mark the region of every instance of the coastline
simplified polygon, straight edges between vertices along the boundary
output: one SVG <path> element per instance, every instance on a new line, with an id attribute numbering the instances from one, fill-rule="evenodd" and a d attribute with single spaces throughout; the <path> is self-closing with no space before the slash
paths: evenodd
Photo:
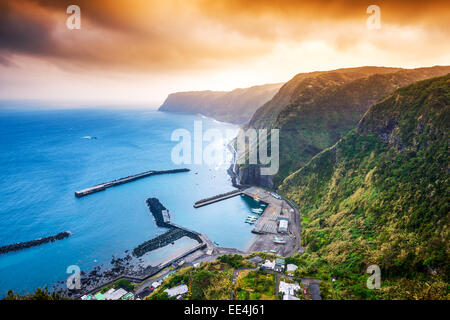
<path id="1" fill-rule="evenodd" d="M 84 292 L 89 292 L 94 291 L 119 279 L 123 278 L 140 283 L 149 279 L 162 272 L 170 272 L 171 265 L 182 259 L 191 264 L 201 261 L 214 260 L 221 255 L 228 254 L 236 254 L 247 255 L 251 253 L 259 236 L 252 237 L 241 250 L 231 247 L 220 247 L 203 234 L 198 235 L 203 241 L 203 245 L 199 243 L 199 247 L 189 248 L 181 254 L 159 264 L 144 266 L 142 265 L 139 257 L 133 257 L 131 253 L 133 246 L 128 247 L 122 247 L 119 252 L 114 253 L 110 264 L 107 257 L 100 262 L 94 261 L 94 266 L 81 270 L 81 278 L 83 285 L 82 290 L 76 291 L 77 290 L 69 291 L 65 289 L 65 279 L 63 275 L 53 282 L 47 281 L 49 288 L 53 287 L 55 292 L 62 291 L 69 293 L 70 297 L 78 298 Z M 224 145 L 228 152 L 232 152 L 232 156 L 233 161 L 226 170 L 227 165 L 221 168 L 221 173 L 225 178 L 227 175 L 231 178 L 231 184 L 242 190 L 244 187 L 239 184 L 239 177 L 236 171 L 236 152 L 232 144 L 234 140 L 232 140 L 226 145 Z M 115 194 L 117 191 L 112 190 L 100 198 L 104 198 Z M 96 195 L 83 200 L 81 200 L 85 203 L 96 199 Z M 230 182 L 227 178 L 226 183 L 222 186 L 228 186 Z M 168 241 L 168 247 L 170 247 L 170 241 Z M 176 211 L 179 212 L 179 206 Z M 224 168 L 227 172 L 225 175 Z M 83 139 L 83 144 L 86 143 Z M 185 229 L 184 227 L 176 226 Z"/>
<path id="2" fill-rule="evenodd" d="M 212 242 L 207 236 L 166 221 L 161 213 L 166 208 L 155 198 L 149 198 L 146 203 L 154 217 L 157 226 L 165 228 L 169 228 L 169 232 L 146 241 L 134 249 L 132 252 L 139 251 L 138 255 L 128 254 L 125 257 L 111 260 L 113 267 L 101 273 L 99 267 L 94 268 L 89 274 L 83 274 L 82 281 L 86 283 L 87 287 L 83 290 L 77 290 L 69 291 L 69 295 L 75 298 L 80 298 L 82 295 L 94 292 L 120 279 L 127 279 L 134 282 L 141 283 L 161 272 L 181 259 L 192 260 L 192 264 L 198 261 L 212 260 L 224 254 L 238 254 L 247 255 L 251 253 L 250 250 L 254 245 L 258 237 L 257 235 L 246 244 L 244 251 L 233 248 L 220 247 Z M 136 268 L 140 263 L 141 257 L 145 254 L 164 247 L 186 235 L 185 233 L 193 235 L 199 240 L 199 244 L 195 247 L 188 250 L 164 263 L 154 266 L 140 267 Z M 243 188 L 237 184 L 239 177 L 234 171 L 236 165 L 236 152 L 232 144 L 235 138 L 227 144 L 227 150 L 233 154 L 233 162 L 230 166 L 227 171 L 232 180 L 232 185 L 239 188 Z M 160 205 L 159 210 L 156 214 L 149 201 L 154 202 L 153 205 Z M 149 245 L 149 250 L 140 250 L 145 244 Z M 199 251 L 201 254 L 194 254 Z M 173 230 L 184 230 L 182 231 L 175 231 Z M 174 232 L 179 234 L 174 235 Z"/>

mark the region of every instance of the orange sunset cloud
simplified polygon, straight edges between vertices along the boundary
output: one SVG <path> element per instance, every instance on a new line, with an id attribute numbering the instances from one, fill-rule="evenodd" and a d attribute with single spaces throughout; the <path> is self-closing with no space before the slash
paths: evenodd
<path id="1" fill-rule="evenodd" d="M 209 89 L 224 90 L 264 83 L 288 81 L 295 73 L 352 66 L 371 65 L 414 67 L 447 64 L 450 60 L 450 5 L 448 1 L 378 1 L 374 3 L 363 1 L 251 1 L 217 0 L 175 1 L 121 0 L 115 1 L 7 0 L 0 3 L 0 99 L 28 99 L 139 102 L 157 106 L 168 93 L 175 91 Z M 66 27 L 67 14 L 66 9 L 71 3 L 81 7 L 81 30 L 71 30 Z M 366 25 L 367 7 L 372 4 L 379 5 L 381 14 L 381 29 L 369 30 Z"/>

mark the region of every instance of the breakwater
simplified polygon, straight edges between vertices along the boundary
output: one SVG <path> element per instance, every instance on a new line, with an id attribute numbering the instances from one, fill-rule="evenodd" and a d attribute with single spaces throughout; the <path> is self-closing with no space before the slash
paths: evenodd
<path id="1" fill-rule="evenodd" d="M 168 214 L 168 211 L 160 202 L 157 198 L 148 198 L 146 201 L 147 205 L 155 220 L 157 226 L 160 227 L 168 228 L 172 228 L 172 226 L 170 223 L 170 214 Z M 168 215 L 169 215 L 169 220 L 168 220 L 164 218 Z"/>
<path id="2" fill-rule="evenodd" d="M 152 170 L 118 179 L 112 181 L 101 183 L 92 187 L 80 190 L 75 192 L 75 197 L 81 197 L 104 190 L 111 187 L 123 184 L 137 180 L 148 176 L 166 174 L 187 172 L 191 170 L 183 167 L 182 169 L 175 169 L 158 171 Z"/>
<path id="3" fill-rule="evenodd" d="M 143 243 L 136 247 L 133 251 L 133 255 L 137 257 L 141 257 L 146 253 L 165 246 L 185 236 L 190 236 L 189 233 L 185 230 L 177 228 L 173 228 L 167 232 L 154 238 Z"/>
<path id="4" fill-rule="evenodd" d="M 239 190 L 234 190 L 226 193 L 220 194 L 215 196 L 200 200 L 194 203 L 194 208 L 196 208 L 213 203 L 227 199 L 238 195 L 242 194 L 242 190 L 237 189 Z"/>
<path id="5" fill-rule="evenodd" d="M 4 254 L 9 252 L 16 251 L 32 247 L 41 245 L 49 242 L 53 242 L 57 240 L 61 240 L 66 238 L 70 236 L 72 234 L 69 232 L 61 232 L 56 235 L 37 239 L 35 240 L 25 242 L 17 243 L 0 247 L 0 254 Z"/>
<path id="6" fill-rule="evenodd" d="M 170 213 L 160 202 L 157 198 L 149 198 L 146 202 L 148 207 L 154 218 L 157 226 L 170 229 L 170 230 L 163 234 L 142 243 L 133 250 L 133 256 L 140 257 L 146 253 L 165 246 L 185 236 L 193 239 L 199 242 L 199 244 L 203 244 L 200 234 L 196 232 L 180 226 L 173 224 L 170 219 Z"/>

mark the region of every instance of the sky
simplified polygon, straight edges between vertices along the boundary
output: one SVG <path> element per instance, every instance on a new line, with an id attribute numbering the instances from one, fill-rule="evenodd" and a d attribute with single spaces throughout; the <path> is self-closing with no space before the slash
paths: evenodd
<path id="1" fill-rule="evenodd" d="M 159 0 L 0 0 L 0 100 L 21 100 L 42 101 L 51 105 L 72 107 L 79 105 L 137 105 L 150 108 L 158 107 L 170 92 L 198 90 L 229 90 L 261 84 L 289 81 L 296 73 L 368 65 L 412 68 L 417 67 L 450 64 L 450 1 L 348 1 L 228 0 Z M 69 5 L 77 5 L 80 9 L 81 29 L 69 29 L 66 24 L 71 15 L 66 12 Z M 369 28 L 366 21 L 375 14 L 366 10 L 371 5 L 378 5 L 380 14 L 380 29 Z"/>

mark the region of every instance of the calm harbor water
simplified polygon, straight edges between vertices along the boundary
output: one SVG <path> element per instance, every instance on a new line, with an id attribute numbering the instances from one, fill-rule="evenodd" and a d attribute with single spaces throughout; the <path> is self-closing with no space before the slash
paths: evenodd
<path id="1" fill-rule="evenodd" d="M 225 171 L 229 165 L 217 163 L 210 165 L 174 165 L 171 160 L 171 150 L 178 143 L 170 140 L 172 130 L 183 128 L 193 132 L 194 120 L 202 120 L 204 130 L 211 128 L 222 130 L 232 129 L 237 131 L 237 126 L 198 116 L 163 113 L 155 111 L 133 110 L 51 110 L 29 111 L 0 110 L 0 195 L 0 245 L 31 240 L 69 230 L 74 234 L 68 239 L 16 252 L 0 255 L 0 297 L 10 288 L 21 292 L 32 291 L 37 287 L 50 286 L 67 278 L 66 269 L 69 265 L 77 265 L 86 272 L 98 265 L 108 265 L 112 255 L 121 256 L 125 250 L 131 250 L 142 242 L 166 231 L 156 226 L 145 202 L 148 197 L 157 197 L 170 211 L 175 223 L 203 233 L 221 246 L 245 249 L 254 237 L 250 231 L 252 226 L 243 222 L 252 209 L 259 208 L 260 204 L 251 199 L 238 196 L 222 202 L 196 209 L 192 205 L 196 200 L 232 190 L 230 179 Z M 74 197 L 74 191 L 107 181 L 152 169 L 161 170 L 187 166 L 191 172 L 150 177 L 81 198 Z M 154 253 L 156 263 L 164 259 L 165 250 Z"/>

